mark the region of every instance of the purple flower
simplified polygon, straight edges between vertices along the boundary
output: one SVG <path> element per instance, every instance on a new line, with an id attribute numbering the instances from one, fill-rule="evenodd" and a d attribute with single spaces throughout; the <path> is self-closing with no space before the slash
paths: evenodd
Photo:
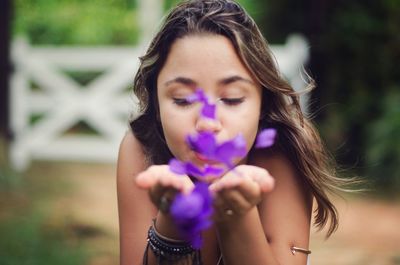
<path id="1" fill-rule="evenodd" d="M 255 147 L 258 148 L 264 148 L 272 146 L 274 143 L 276 135 L 276 129 L 272 128 L 267 128 L 269 129 L 265 129 L 260 132 L 257 137 Z"/>
<path id="2" fill-rule="evenodd" d="M 201 169 L 192 163 L 190 162 L 183 162 L 174 158 L 169 161 L 169 169 L 173 172 L 180 175 L 188 174 L 189 175 L 198 178 L 196 179 L 200 179 L 206 176 L 216 176 L 221 175 L 224 171 L 225 170 L 221 168 L 208 165 L 205 165 L 203 169 Z"/>
<path id="3" fill-rule="evenodd" d="M 208 160 L 218 162 L 224 164 L 225 168 L 217 167 L 207 164 L 200 168 L 190 162 L 185 162 L 175 159 L 171 159 L 169 163 L 170 170 L 176 174 L 193 176 L 199 181 L 195 183 L 195 189 L 189 194 L 177 194 L 171 206 L 170 211 L 172 217 L 180 232 L 185 239 L 191 242 L 192 246 L 199 249 L 202 245 L 201 232 L 206 229 L 211 225 L 210 217 L 212 213 L 212 198 L 208 190 L 208 185 L 202 182 L 207 176 L 219 176 L 223 174 L 226 169 L 232 170 L 234 168 L 236 159 L 246 156 L 247 152 L 246 141 L 244 137 L 240 134 L 230 140 L 218 143 L 214 133 L 206 131 L 191 135 L 186 136 L 186 142 L 191 149 Z M 194 93 L 186 98 L 190 102 L 199 102 L 203 105 L 200 114 L 202 118 L 215 119 L 216 108 L 216 104 L 210 104 L 206 95 L 201 89 L 197 89 Z M 272 146 L 275 140 L 276 134 L 276 130 L 271 128 L 262 131 L 258 134 L 255 145 L 256 148 L 263 148 Z"/>
<path id="4" fill-rule="evenodd" d="M 210 217 L 213 211 L 211 194 L 209 193 L 207 184 L 201 182 L 197 182 L 194 189 L 191 193 L 186 195 L 182 194 L 178 194 L 172 204 L 170 210 L 171 215 L 181 234 L 185 239 L 189 241 L 194 248 L 198 249 L 202 246 L 201 232 L 211 226 L 211 222 Z"/>
<path id="5" fill-rule="evenodd" d="M 192 150 L 209 158 L 213 157 L 217 146 L 215 135 L 211 132 L 204 131 L 197 134 L 189 135 L 186 137 L 186 141 L 189 146 Z"/>
<path id="6" fill-rule="evenodd" d="M 170 159 L 169 164 L 169 169 L 173 172 L 177 174 L 182 175 L 186 174 L 186 167 L 185 163 L 179 160 L 175 159 Z"/>
<path id="7" fill-rule="evenodd" d="M 193 94 L 190 95 L 185 99 L 192 103 L 195 102 L 201 102 L 203 103 L 208 102 L 208 98 L 207 97 L 202 89 L 198 88 Z"/>
<path id="8" fill-rule="evenodd" d="M 210 104 L 208 99 L 203 90 L 199 88 L 192 94 L 190 95 L 185 99 L 189 102 L 199 102 L 203 104 L 200 114 L 203 118 L 215 119 L 216 108 L 216 104 Z"/>
<path id="9" fill-rule="evenodd" d="M 220 144 L 218 144 L 213 133 L 205 131 L 207 132 L 199 132 L 198 134 L 192 135 L 187 136 L 186 141 L 191 149 L 201 155 L 211 160 L 225 164 L 229 168 L 231 168 L 236 158 L 241 158 L 245 156 L 247 152 L 245 139 L 241 134 L 232 139 L 224 142 Z"/>
<path id="10" fill-rule="evenodd" d="M 190 175 L 196 177 L 202 177 L 204 174 L 202 170 L 197 167 L 193 164 L 189 162 L 183 162 L 174 158 L 169 161 L 169 169 L 173 172 L 180 175 L 184 175 L 185 174 Z"/>
<path id="11" fill-rule="evenodd" d="M 246 143 L 244 137 L 240 134 L 231 140 L 227 141 L 224 142 L 217 147 L 214 155 L 215 159 L 224 163 L 227 167 L 231 168 L 233 167 L 234 159 L 243 157 L 247 154 Z"/>
<path id="12" fill-rule="evenodd" d="M 203 170 L 203 177 L 206 176 L 217 176 L 221 175 L 224 171 L 224 169 L 218 167 L 214 167 L 209 165 L 205 165 L 204 169 Z"/>
<path id="13" fill-rule="evenodd" d="M 216 109 L 216 105 L 214 104 L 209 104 L 208 101 L 204 103 L 201 112 L 201 116 L 205 118 L 213 119 L 214 121 L 215 117 Z"/>

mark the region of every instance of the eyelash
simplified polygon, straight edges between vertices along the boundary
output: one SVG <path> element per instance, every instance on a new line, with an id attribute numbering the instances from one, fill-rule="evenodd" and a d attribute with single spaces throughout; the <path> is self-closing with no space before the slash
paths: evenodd
<path id="1" fill-rule="evenodd" d="M 221 98 L 220 100 L 224 103 L 229 106 L 235 106 L 240 104 L 244 101 L 244 97 L 240 97 L 242 98 Z"/>
<path id="2" fill-rule="evenodd" d="M 184 107 L 190 106 L 193 103 L 188 101 L 188 100 L 185 99 L 187 98 L 173 98 L 173 103 L 179 106 Z"/>
<path id="3" fill-rule="evenodd" d="M 235 106 L 240 104 L 244 101 L 244 97 L 240 97 L 242 98 L 222 98 L 218 100 L 222 101 L 225 104 L 229 106 Z M 173 103 L 179 106 L 183 107 L 187 107 L 193 104 L 193 103 L 186 100 L 186 98 L 173 98 Z"/>

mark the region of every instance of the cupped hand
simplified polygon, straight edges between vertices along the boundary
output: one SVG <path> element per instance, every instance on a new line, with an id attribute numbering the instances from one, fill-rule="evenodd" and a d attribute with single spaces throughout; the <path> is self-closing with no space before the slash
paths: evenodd
<path id="1" fill-rule="evenodd" d="M 176 193 L 181 192 L 187 194 L 191 192 L 194 188 L 194 184 L 191 180 L 187 175 L 178 175 L 174 173 L 170 170 L 168 165 L 153 165 L 146 170 L 138 174 L 136 178 L 136 184 L 139 188 L 148 190 L 151 199 L 154 205 L 159 209 L 161 202 L 162 204 L 162 199 L 167 199 L 170 203 L 176 194 Z"/>
<path id="2" fill-rule="evenodd" d="M 232 170 L 225 174 L 222 178 L 217 180 L 210 185 L 209 189 L 213 195 L 214 199 L 215 219 L 217 221 L 223 221 L 235 216 L 240 216 L 245 214 L 260 202 L 264 194 L 270 192 L 274 187 L 274 180 L 267 170 L 259 167 L 248 165 L 239 165 Z"/>

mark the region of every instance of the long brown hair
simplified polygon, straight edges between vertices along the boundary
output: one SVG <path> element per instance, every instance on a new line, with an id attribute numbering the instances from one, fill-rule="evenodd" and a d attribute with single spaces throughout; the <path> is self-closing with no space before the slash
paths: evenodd
<path id="1" fill-rule="evenodd" d="M 191 0 L 183 2 L 173 9 L 166 18 L 158 33 L 153 39 L 145 55 L 141 57 L 141 63 L 134 80 L 134 93 L 139 98 L 141 114 L 131 122 L 132 131 L 142 144 L 145 152 L 150 162 L 156 164 L 165 164 L 172 156 L 166 144 L 158 117 L 157 86 L 157 77 L 166 60 L 170 47 L 175 40 L 191 34 L 218 34 L 227 37 L 232 43 L 241 59 L 263 88 L 262 103 L 262 116 L 260 122 L 260 129 L 267 127 L 277 128 L 279 137 L 276 145 L 290 160 L 298 170 L 302 182 L 313 196 L 317 204 L 316 213 L 314 222 L 317 227 L 322 228 L 330 221 L 328 236 L 334 232 L 338 225 L 338 213 L 328 196 L 328 192 L 337 191 L 344 181 L 336 176 L 334 168 L 318 134 L 311 123 L 302 113 L 299 102 L 299 96 L 282 76 L 278 70 L 274 59 L 266 41 L 253 20 L 240 5 L 230 0 Z M 313 82 L 309 82 L 308 90 L 313 88 Z"/>

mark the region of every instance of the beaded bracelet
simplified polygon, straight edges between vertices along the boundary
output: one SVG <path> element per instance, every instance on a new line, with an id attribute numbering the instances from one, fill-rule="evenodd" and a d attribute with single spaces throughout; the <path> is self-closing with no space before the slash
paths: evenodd
<path id="1" fill-rule="evenodd" d="M 181 244 L 171 241 L 167 241 L 159 236 L 157 232 L 155 231 L 154 226 L 151 226 L 148 232 L 148 242 L 153 252 L 156 256 L 161 256 L 169 260 L 174 260 L 179 259 L 183 256 L 189 255 L 195 251 L 190 245 L 186 244 Z"/>
<path id="2" fill-rule="evenodd" d="M 191 264 L 202 264 L 201 259 L 200 251 L 195 249 L 189 244 L 185 241 L 181 240 L 171 239 L 162 235 L 156 230 L 155 225 L 153 219 L 153 223 L 148 230 L 147 245 L 144 257 L 143 264 L 147 264 L 147 252 L 149 247 L 153 253 L 156 257 L 159 265 L 164 261 L 176 261 L 184 259 L 191 259 L 193 263 Z"/>

